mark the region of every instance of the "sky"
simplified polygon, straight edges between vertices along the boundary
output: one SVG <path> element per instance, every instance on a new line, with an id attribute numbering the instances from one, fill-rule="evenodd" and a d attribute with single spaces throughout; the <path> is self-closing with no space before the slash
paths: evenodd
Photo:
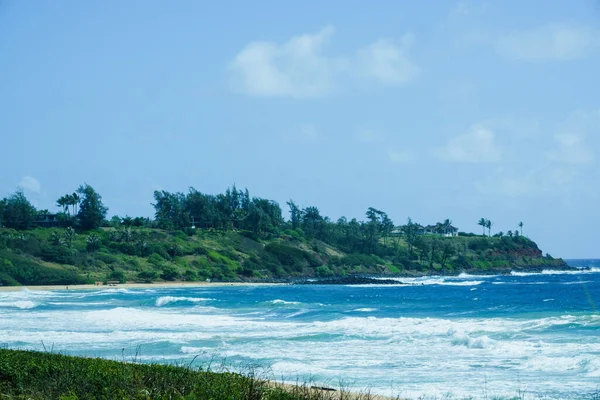
<path id="1" fill-rule="evenodd" d="M 56 198 L 87 182 L 100 193 L 111 215 L 153 216 L 152 195 L 155 190 L 187 191 L 190 186 L 207 193 L 220 193 L 230 186 L 247 187 L 252 195 L 279 201 L 287 217 L 286 201 L 292 199 L 301 206 L 316 205 L 325 216 L 363 219 L 367 207 L 382 209 L 399 225 L 409 217 L 425 225 L 450 218 L 461 231 L 480 232 L 477 222 L 482 216 L 494 222 L 493 232 L 515 230 L 519 221 L 524 222 L 524 232 L 549 254 L 566 258 L 599 258 L 600 149 L 600 1 L 438 1 L 434 2 L 333 0 L 329 1 L 133 1 L 0 0 L 0 198 L 21 187 L 35 206 L 57 211 Z"/>

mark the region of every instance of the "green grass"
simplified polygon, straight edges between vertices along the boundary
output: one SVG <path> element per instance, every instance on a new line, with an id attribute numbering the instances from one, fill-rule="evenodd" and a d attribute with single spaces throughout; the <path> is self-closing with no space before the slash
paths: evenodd
<path id="1" fill-rule="evenodd" d="M 176 399 L 229 400 L 321 400 L 350 399 L 349 394 L 343 390 L 328 392 L 312 390 L 308 385 L 282 388 L 256 376 L 251 370 L 245 375 L 229 372 L 214 372 L 204 369 L 195 369 L 188 366 L 174 366 L 154 364 L 143 364 L 120 362 L 96 358 L 82 358 L 50 353 L 0 349 L 0 398 L 10 400 L 34 400 L 49 399 L 72 400 L 95 399 L 143 399 L 172 400 Z M 368 394 L 359 395 L 351 398 L 367 400 L 373 398 Z"/>

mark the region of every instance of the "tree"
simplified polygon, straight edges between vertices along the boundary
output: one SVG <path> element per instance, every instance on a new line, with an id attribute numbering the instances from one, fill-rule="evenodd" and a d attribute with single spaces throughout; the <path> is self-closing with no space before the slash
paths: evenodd
<path id="1" fill-rule="evenodd" d="M 413 252 L 414 250 L 416 239 L 418 235 L 418 224 L 413 223 L 412 219 L 409 216 L 407 223 L 403 228 L 404 233 L 406 236 L 406 240 L 409 247 L 409 252 L 411 260 L 414 254 Z"/>
<path id="2" fill-rule="evenodd" d="M 523 234 L 523 224 L 524 226 L 523 222 L 519 222 L 518 227 L 519 227 L 521 232 L 521 237 Z"/>
<path id="3" fill-rule="evenodd" d="M 289 206 L 290 212 L 290 221 L 292 225 L 292 229 L 297 229 L 300 225 L 302 218 L 302 212 L 300 208 L 295 204 L 293 200 L 289 200 L 286 204 Z"/>
<path id="4" fill-rule="evenodd" d="M 99 249 L 100 245 L 100 239 L 97 234 L 91 233 L 86 239 L 86 248 L 88 252 L 93 252 Z"/>
<path id="5" fill-rule="evenodd" d="M 445 270 L 448 260 L 456 254 L 458 249 L 457 248 L 454 243 L 454 242 L 449 239 L 445 239 L 442 245 L 442 251 L 440 263 L 441 263 L 442 271 L 446 271 Z"/>
<path id="6" fill-rule="evenodd" d="M 320 214 L 319 208 L 312 206 L 305 208 L 302 213 L 302 228 L 306 234 L 310 237 L 322 238 L 322 234 L 324 229 L 324 218 Z"/>
<path id="7" fill-rule="evenodd" d="M 103 205 L 101 195 L 97 192 L 88 184 L 84 184 L 77 189 L 77 193 L 81 196 L 81 202 L 78 214 L 79 222 L 82 229 L 95 229 L 101 226 L 106 216 L 108 208 Z"/>
<path id="8" fill-rule="evenodd" d="M 27 199 L 22 190 L 19 189 L 7 198 L 3 199 L 1 203 L 0 210 L 1 211 L 0 220 L 1 224 L 7 227 L 21 230 L 28 229 L 34 220 L 36 213 L 36 209 Z"/>
<path id="9" fill-rule="evenodd" d="M 76 235 L 75 231 L 72 227 L 68 227 L 65 229 L 63 241 L 65 246 L 71 249 L 73 241 Z"/>
<path id="10" fill-rule="evenodd" d="M 204 206 L 205 199 L 201 193 L 190 187 L 190 193 L 187 198 L 183 193 L 171 193 L 164 191 L 154 191 L 154 198 L 156 203 L 152 204 L 155 209 L 155 218 L 160 228 L 167 229 L 181 229 L 191 226 L 190 215 L 186 206 L 190 204 L 190 198 L 194 203 L 199 199 Z M 199 215 L 194 214 L 198 221 L 206 217 L 203 215 Z M 200 210 L 195 212 L 201 213 Z"/>
<path id="11" fill-rule="evenodd" d="M 491 236 L 491 229 L 494 223 L 490 220 L 486 220 L 486 224 L 485 226 L 488 230 L 488 236 L 492 237 Z"/>
<path id="12" fill-rule="evenodd" d="M 75 192 L 70 196 L 71 204 L 73 207 L 73 215 L 76 215 L 77 213 L 77 206 L 78 206 L 81 199 L 77 192 Z"/>
<path id="13" fill-rule="evenodd" d="M 487 227 L 487 220 L 485 218 L 481 218 L 478 223 L 478 225 L 482 226 L 483 230 L 483 234 L 485 237 L 485 230 Z"/>

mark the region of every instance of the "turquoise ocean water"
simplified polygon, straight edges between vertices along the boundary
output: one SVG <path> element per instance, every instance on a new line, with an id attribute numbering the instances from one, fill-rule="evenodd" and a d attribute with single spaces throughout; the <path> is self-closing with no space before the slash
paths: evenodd
<path id="1" fill-rule="evenodd" d="M 234 369 L 255 365 L 268 377 L 293 382 L 307 379 L 325 385 L 336 386 L 340 383 L 355 389 L 369 388 L 374 393 L 414 398 L 450 394 L 456 397 L 491 398 L 493 394 L 509 397 L 525 392 L 527 398 L 568 399 L 588 398 L 600 388 L 600 262 L 592 260 L 569 262 L 579 266 L 592 266 L 591 270 L 574 273 L 513 274 L 505 276 L 426 277 L 399 280 L 416 284 L 409 286 L 265 286 L 164 289 L 109 289 L 89 291 L 34 291 L 0 292 L 0 346 L 39 350 L 44 348 L 71 354 L 150 362 L 211 364 L 217 367 L 223 363 Z"/>

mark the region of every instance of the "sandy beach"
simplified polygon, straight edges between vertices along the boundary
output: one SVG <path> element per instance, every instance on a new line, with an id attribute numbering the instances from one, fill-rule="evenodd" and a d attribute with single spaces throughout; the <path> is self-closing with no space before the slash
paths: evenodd
<path id="1" fill-rule="evenodd" d="M 241 282 L 167 282 L 165 283 L 129 283 L 121 284 L 99 285 L 92 284 L 78 285 L 50 285 L 28 286 L 0 286 L 0 292 L 17 291 L 25 289 L 30 290 L 48 291 L 53 290 L 92 290 L 115 289 L 136 289 L 159 288 L 167 288 L 171 289 L 180 288 L 207 287 L 240 286 L 267 286 L 288 285 L 285 283 L 263 283 Z"/>

